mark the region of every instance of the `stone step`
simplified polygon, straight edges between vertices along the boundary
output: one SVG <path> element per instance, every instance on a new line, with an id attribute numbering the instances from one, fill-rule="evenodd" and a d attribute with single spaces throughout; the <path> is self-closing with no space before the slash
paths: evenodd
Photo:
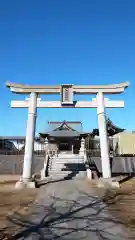
<path id="1" fill-rule="evenodd" d="M 57 159 L 55 158 L 51 159 L 57 162 L 62 161 L 67 161 L 65 162 L 70 161 L 83 161 L 85 159 L 83 158 L 59 158 Z"/>
<path id="2" fill-rule="evenodd" d="M 84 157 L 82 156 L 77 157 L 67 156 L 59 156 L 56 158 L 54 159 L 84 159 Z"/>
<path id="3" fill-rule="evenodd" d="M 76 158 L 57 158 L 59 159 L 54 158 L 51 160 L 58 161 L 56 162 L 61 161 L 62 161 L 62 160 L 67 162 L 68 161 L 73 161 L 75 160 L 78 161 L 76 160 L 81 161 L 79 160 L 83 161 L 85 159 L 83 158 L 78 158 L 80 159 Z"/>
<path id="4" fill-rule="evenodd" d="M 66 175 L 74 173 L 75 174 L 76 173 L 76 175 L 84 175 L 84 172 L 86 175 L 86 172 L 84 171 L 80 172 L 63 172 L 58 173 L 50 172 L 51 175 Z"/>
<path id="5" fill-rule="evenodd" d="M 60 170 L 62 169 L 54 170 L 56 169 L 52 169 L 49 171 L 48 172 L 58 173 L 57 172 L 59 173 L 64 172 L 79 172 L 86 171 L 84 169 L 82 170 L 79 169 L 73 170 L 64 169 Z"/>
<path id="6" fill-rule="evenodd" d="M 58 173 L 71 172 L 82 172 L 86 170 L 84 169 L 82 170 L 78 169 L 74 170 L 62 169 L 58 169 L 56 172 L 55 169 L 52 169 L 48 172 L 53 172 L 54 174 L 54 172 Z"/>
<path id="7" fill-rule="evenodd" d="M 52 164 L 49 166 L 58 166 L 59 168 L 62 167 L 67 167 L 69 165 L 70 166 L 79 167 L 86 164 L 82 163 L 65 163 L 63 164 L 59 163 L 57 164 Z"/>
<path id="8" fill-rule="evenodd" d="M 65 173 L 65 172 L 72 172 L 72 173 L 75 173 L 75 172 L 78 173 L 78 172 L 83 172 L 83 171 L 79 171 L 79 169 L 75 171 L 67 171 L 65 170 L 65 171 L 54 171 L 54 170 L 47 171 L 50 173 L 51 172 L 51 173 L 58 173 L 61 174 L 61 173 Z M 84 171 L 85 171 L 85 170 Z"/>
<path id="9" fill-rule="evenodd" d="M 64 161 L 57 161 L 59 162 L 53 161 L 52 164 L 61 164 L 74 163 L 79 163 L 77 164 L 82 163 L 84 163 L 84 161 L 68 161 L 62 160 Z"/>
<path id="10" fill-rule="evenodd" d="M 56 167 L 58 166 L 54 166 L 50 168 L 47 170 L 60 171 L 72 171 L 81 170 L 85 169 L 85 167 L 81 168 L 77 167 L 79 168 L 75 167 L 77 168 L 69 168 L 64 166 L 60 168 Z"/>
<path id="11" fill-rule="evenodd" d="M 60 172 L 54 172 L 50 171 L 50 174 L 57 175 L 62 175 L 69 174 L 73 173 L 80 174 L 80 175 L 84 173 L 86 171 L 76 172 L 71 172 L 73 171 L 67 172 L 68 171 Z"/>
<path id="12" fill-rule="evenodd" d="M 79 175 L 81 174 L 76 174 L 75 176 L 71 176 L 70 174 L 63 175 L 59 175 L 55 174 L 57 175 L 51 175 L 49 176 L 53 179 L 58 179 L 69 178 L 67 177 L 71 178 L 70 177 L 73 179 L 82 179 L 86 178 L 86 175 L 85 174 Z"/>
<path id="13" fill-rule="evenodd" d="M 55 176 L 55 175 L 60 176 L 66 176 L 72 173 L 70 172 L 68 173 L 62 173 L 64 174 L 60 173 L 59 174 L 57 173 L 50 173 L 50 175 Z"/>
<path id="14" fill-rule="evenodd" d="M 84 157 L 75 157 L 77 158 L 70 157 L 66 157 L 60 156 L 62 157 L 54 158 L 52 159 L 84 159 Z"/>
<path id="15" fill-rule="evenodd" d="M 71 164 L 66 163 L 68 164 L 64 163 L 66 164 L 53 164 L 49 166 L 50 168 L 55 167 L 60 169 L 61 168 L 66 168 L 70 167 L 75 169 L 78 168 L 82 168 L 80 167 L 85 166 L 83 163 L 79 164 L 75 163 Z"/>
<path id="16" fill-rule="evenodd" d="M 79 158 L 84 158 L 84 156 L 74 155 L 57 155 L 59 156 L 54 156 L 51 158 L 58 158 L 56 159 L 61 158 L 65 158 L 65 159 L 69 158 L 73 158 L 77 159 L 75 158 L 81 159 Z"/>

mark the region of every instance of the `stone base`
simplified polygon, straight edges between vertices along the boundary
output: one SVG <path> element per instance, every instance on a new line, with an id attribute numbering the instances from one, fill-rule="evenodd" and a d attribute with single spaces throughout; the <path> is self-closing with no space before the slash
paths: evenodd
<path id="1" fill-rule="evenodd" d="M 41 176 L 40 180 L 42 181 L 47 179 L 49 177 Z"/>
<path id="2" fill-rule="evenodd" d="M 31 188 L 36 188 L 35 183 L 36 182 L 30 181 L 25 181 L 21 180 L 17 182 L 16 181 L 15 188 L 18 189 Z"/>
<path id="3" fill-rule="evenodd" d="M 92 180 L 92 173 L 90 169 L 88 169 L 86 170 L 87 174 L 87 178 L 90 180 Z"/>
<path id="4" fill-rule="evenodd" d="M 80 156 L 84 157 L 84 152 L 80 152 L 79 155 Z"/>
<path id="5" fill-rule="evenodd" d="M 100 188 L 120 188 L 120 186 L 119 182 L 111 178 L 106 179 L 102 178 L 100 178 L 97 183 L 97 186 Z"/>
<path id="6" fill-rule="evenodd" d="M 43 168 L 40 172 L 40 180 L 44 180 L 46 178 L 45 175 L 45 170 Z"/>

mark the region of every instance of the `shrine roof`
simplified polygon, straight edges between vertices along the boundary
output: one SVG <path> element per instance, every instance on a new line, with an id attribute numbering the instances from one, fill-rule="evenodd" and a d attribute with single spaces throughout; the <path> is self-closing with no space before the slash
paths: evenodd
<path id="1" fill-rule="evenodd" d="M 69 131 L 63 130 L 60 130 L 56 131 L 52 131 L 48 133 L 51 137 L 79 137 L 80 135 L 80 133 L 76 131 Z"/>
<path id="2" fill-rule="evenodd" d="M 71 131 L 76 131 L 80 133 L 81 132 L 83 132 L 82 123 L 83 122 L 77 121 L 60 121 L 52 122 L 54 121 L 49 121 L 47 127 L 46 131 L 45 132 L 57 131 L 57 132 L 61 130 L 62 131 L 66 130 L 65 129 L 65 127 Z"/>
<path id="3" fill-rule="evenodd" d="M 106 121 L 107 128 L 107 132 L 109 136 L 112 136 L 121 132 L 125 131 L 125 129 L 119 127 L 113 124 L 113 122 L 108 118 Z M 93 129 L 92 135 L 97 135 L 98 137 L 99 133 L 99 129 Z"/>

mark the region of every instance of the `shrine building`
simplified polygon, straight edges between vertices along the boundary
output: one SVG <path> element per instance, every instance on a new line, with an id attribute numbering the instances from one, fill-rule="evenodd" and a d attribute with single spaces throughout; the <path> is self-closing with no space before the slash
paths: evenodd
<path id="1" fill-rule="evenodd" d="M 58 152 L 64 151 L 68 151 L 76 154 L 79 153 L 80 148 L 81 144 L 81 139 L 90 136 L 90 138 L 94 138 L 99 135 L 99 130 L 94 128 L 92 132 L 87 132 L 83 131 L 83 127 L 82 122 L 78 121 L 48 121 L 46 130 L 44 132 L 40 133 L 39 134 L 41 140 L 43 140 L 46 138 L 48 139 L 49 145 L 48 146 L 49 150 L 58 150 Z M 108 136 L 112 136 L 111 137 L 116 134 L 124 131 L 124 129 L 122 129 L 114 125 L 110 119 L 107 119 L 107 130 Z"/>

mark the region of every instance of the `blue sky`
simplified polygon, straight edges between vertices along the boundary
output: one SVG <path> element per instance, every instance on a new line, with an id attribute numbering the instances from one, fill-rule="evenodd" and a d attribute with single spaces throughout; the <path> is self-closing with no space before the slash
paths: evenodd
<path id="1" fill-rule="evenodd" d="M 134 12 L 135 8 L 135 0 L 129 0 L 62 0 L 2 0 L 0 3 L 0 94 L 1 98 L 0 105 L 0 135 L 25 135 L 27 115 L 27 109 L 10 109 L 10 101 L 14 99 L 22 99 L 26 96 L 21 96 L 10 93 L 5 86 L 5 82 L 7 79 L 12 82 L 28 84 L 60 84 L 64 83 L 83 84 L 103 84 L 118 83 L 122 81 L 130 81 L 130 86 L 125 93 L 119 96 L 114 96 L 109 98 L 121 99 L 125 100 L 125 109 L 115 109 L 107 110 L 108 115 L 116 125 L 132 130 L 135 129 L 135 80 L 135 16 Z M 88 131 L 97 126 L 97 120 L 96 109 L 38 109 L 38 116 L 36 133 L 44 131 L 48 120 L 78 120 L 82 121 L 84 130 Z M 53 101 L 59 97 L 45 97 Z M 87 96 L 88 100 L 94 96 Z M 79 98 L 84 100 L 84 97 Z"/>

